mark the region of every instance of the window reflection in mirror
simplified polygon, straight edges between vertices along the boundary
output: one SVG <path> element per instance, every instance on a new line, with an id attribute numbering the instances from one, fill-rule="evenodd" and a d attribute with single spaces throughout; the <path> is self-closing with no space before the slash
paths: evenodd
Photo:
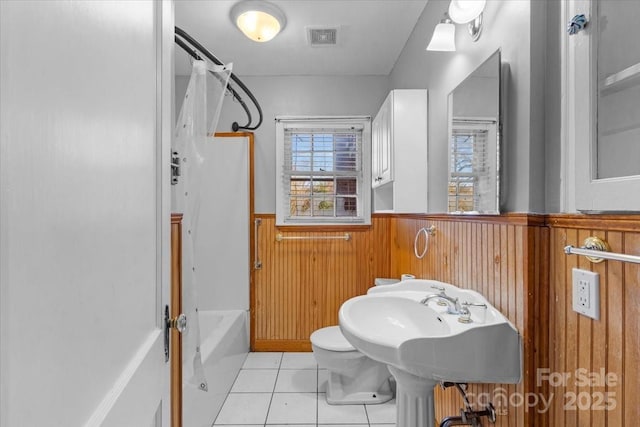
<path id="1" fill-rule="evenodd" d="M 499 214 L 499 180 L 500 166 L 499 162 L 500 108 L 500 52 L 496 51 L 493 55 L 467 77 L 449 96 L 449 166 L 448 189 L 448 212 L 455 213 Z"/>

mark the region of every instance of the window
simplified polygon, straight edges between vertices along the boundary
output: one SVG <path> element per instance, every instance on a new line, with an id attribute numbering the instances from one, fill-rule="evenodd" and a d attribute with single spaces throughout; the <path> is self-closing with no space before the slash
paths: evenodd
<path id="1" fill-rule="evenodd" d="M 278 118 L 276 126 L 278 177 L 276 185 L 276 225 L 347 224 L 370 224 L 370 119 L 366 117 L 346 118 L 342 117 L 328 118 Z"/>
<path id="2" fill-rule="evenodd" d="M 482 203 L 487 203 L 489 207 L 496 201 L 497 195 L 491 181 L 496 171 L 492 170 L 496 163 L 488 148 L 488 140 L 495 136 L 495 122 L 471 122 L 467 123 L 454 121 L 450 143 L 451 157 L 448 197 L 449 212 L 461 212 L 478 211 L 482 212 L 486 210 Z"/>

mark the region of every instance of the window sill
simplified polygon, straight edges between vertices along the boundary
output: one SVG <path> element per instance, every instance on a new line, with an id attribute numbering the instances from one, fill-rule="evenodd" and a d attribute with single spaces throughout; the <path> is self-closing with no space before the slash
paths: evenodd
<path id="1" fill-rule="evenodd" d="M 314 224 L 316 225 L 308 224 L 302 224 L 298 225 L 276 225 L 276 230 L 284 232 L 336 232 L 359 231 L 364 231 L 371 228 L 371 224 Z"/>

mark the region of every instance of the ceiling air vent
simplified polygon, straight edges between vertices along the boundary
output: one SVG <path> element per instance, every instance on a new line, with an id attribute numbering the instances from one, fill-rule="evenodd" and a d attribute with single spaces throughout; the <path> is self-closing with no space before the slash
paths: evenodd
<path id="1" fill-rule="evenodd" d="M 313 47 L 322 46 L 329 46 L 337 44 L 337 28 L 307 28 L 307 36 L 309 44 Z"/>

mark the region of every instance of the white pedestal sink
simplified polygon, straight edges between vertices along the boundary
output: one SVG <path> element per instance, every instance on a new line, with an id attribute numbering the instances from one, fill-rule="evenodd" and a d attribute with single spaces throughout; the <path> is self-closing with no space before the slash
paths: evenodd
<path id="1" fill-rule="evenodd" d="M 486 304 L 481 313 L 474 312 L 471 323 L 461 323 L 458 315 L 448 314 L 445 307 L 440 306 L 434 301 L 426 305 L 419 302 L 428 294 L 434 294 L 433 290 L 429 291 L 432 281 L 413 280 L 403 287 L 397 287 L 395 292 L 388 291 L 352 298 L 342 305 L 339 315 L 341 330 L 349 342 L 362 353 L 373 359 L 387 364 L 397 383 L 397 427 L 430 427 L 435 425 L 433 388 L 440 381 L 476 383 L 518 383 L 521 378 L 521 338 L 511 323 L 478 293 L 461 289 L 446 283 L 446 295 L 476 304 Z"/>
<path id="2" fill-rule="evenodd" d="M 396 402 L 397 414 L 396 427 L 421 426 L 426 426 L 430 427 L 435 425 L 434 387 L 438 384 L 436 381 L 415 376 L 393 366 L 389 365 L 389 370 L 396 380 Z"/>

